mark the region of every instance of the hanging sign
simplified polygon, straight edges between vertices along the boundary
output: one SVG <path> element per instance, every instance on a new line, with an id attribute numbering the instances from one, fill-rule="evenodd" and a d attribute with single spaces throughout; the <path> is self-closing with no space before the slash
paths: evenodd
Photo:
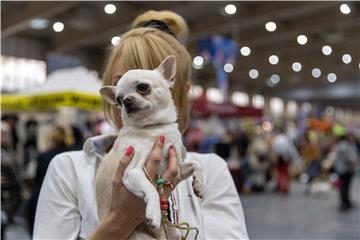
<path id="1" fill-rule="evenodd" d="M 31 111 L 35 110 L 40 111 L 44 111 L 56 109 L 60 107 L 66 106 L 70 106 L 78 108 L 84 110 L 100 110 L 102 105 L 102 100 L 101 96 L 98 96 L 84 93 L 76 92 L 61 92 L 55 93 L 42 94 L 34 96 L 18 95 L 1 95 L 1 105 L 2 111 L 8 112 L 25 111 Z"/>

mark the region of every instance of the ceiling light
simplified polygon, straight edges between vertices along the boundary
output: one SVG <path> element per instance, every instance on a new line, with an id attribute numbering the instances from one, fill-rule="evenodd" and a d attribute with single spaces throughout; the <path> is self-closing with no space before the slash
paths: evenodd
<path id="1" fill-rule="evenodd" d="M 39 30 L 44 29 L 49 26 L 49 21 L 47 19 L 39 18 L 35 18 L 37 19 L 32 19 L 29 24 L 31 28 Z"/>
<path id="2" fill-rule="evenodd" d="M 256 94 L 256 95 L 253 96 L 252 101 L 252 105 L 256 108 L 263 108 L 264 106 L 265 100 L 264 102 L 264 97 L 261 95 Z"/>
<path id="3" fill-rule="evenodd" d="M 61 22 L 55 22 L 53 25 L 53 30 L 56 32 L 62 32 L 64 28 L 64 24 Z"/>
<path id="4" fill-rule="evenodd" d="M 271 75 L 270 79 L 271 83 L 275 84 L 275 85 L 279 83 L 280 81 L 280 76 L 278 74 L 275 74 Z"/>
<path id="5" fill-rule="evenodd" d="M 342 61 L 346 64 L 347 64 L 351 63 L 352 59 L 351 55 L 349 54 L 344 54 L 342 57 Z"/>
<path id="6" fill-rule="evenodd" d="M 112 14 L 116 12 L 116 6 L 113 4 L 106 4 L 104 8 L 105 13 L 110 14 Z"/>
<path id="7" fill-rule="evenodd" d="M 325 55 L 330 55 L 332 52 L 332 48 L 330 46 L 326 45 L 322 47 L 322 53 Z"/>
<path id="8" fill-rule="evenodd" d="M 270 32 L 274 32 L 275 31 L 277 27 L 276 23 L 272 22 L 267 22 L 265 26 L 266 30 Z"/>
<path id="9" fill-rule="evenodd" d="M 113 46 L 118 45 L 118 43 L 119 43 L 121 38 L 118 36 L 113 36 L 115 37 L 112 37 L 111 41 L 112 45 L 115 45 Z"/>
<path id="10" fill-rule="evenodd" d="M 237 10 L 236 6 L 232 4 L 229 4 L 224 7 L 226 8 L 224 8 L 226 13 L 230 15 L 231 15 L 235 14 Z"/>
<path id="11" fill-rule="evenodd" d="M 271 55 L 269 58 L 269 60 L 270 64 L 275 65 L 279 62 L 279 59 L 277 55 Z"/>
<path id="12" fill-rule="evenodd" d="M 312 69 L 312 76 L 315 78 L 319 78 L 321 75 L 321 70 L 319 68 L 316 68 Z"/>
<path id="13" fill-rule="evenodd" d="M 195 56 L 197 57 L 194 57 L 193 62 L 193 67 L 196 69 L 201 69 L 203 67 L 204 61 L 203 57 L 199 56 Z"/>
<path id="14" fill-rule="evenodd" d="M 251 49 L 249 47 L 245 46 L 240 49 L 240 53 L 244 56 L 249 56 L 251 53 Z"/>
<path id="15" fill-rule="evenodd" d="M 331 83 L 335 82 L 337 79 L 337 77 L 335 73 L 329 73 L 327 77 L 328 81 Z"/>
<path id="16" fill-rule="evenodd" d="M 251 69 L 249 72 L 249 74 L 250 78 L 255 79 L 259 76 L 259 72 L 255 69 Z"/>
<path id="17" fill-rule="evenodd" d="M 346 4 L 342 4 L 340 7 L 340 11 L 344 14 L 349 14 L 351 11 L 350 7 L 348 7 L 350 6 Z"/>
<path id="18" fill-rule="evenodd" d="M 302 65 L 298 62 L 294 62 L 292 65 L 292 67 L 293 71 L 297 72 L 301 71 L 302 67 Z"/>
<path id="19" fill-rule="evenodd" d="M 297 40 L 298 44 L 303 45 L 305 45 L 307 43 L 308 39 L 306 35 L 299 35 L 298 37 L 297 35 Z"/>
<path id="20" fill-rule="evenodd" d="M 224 66 L 224 71 L 228 73 L 231 73 L 232 72 L 234 68 L 233 64 L 229 63 L 226 63 Z"/>

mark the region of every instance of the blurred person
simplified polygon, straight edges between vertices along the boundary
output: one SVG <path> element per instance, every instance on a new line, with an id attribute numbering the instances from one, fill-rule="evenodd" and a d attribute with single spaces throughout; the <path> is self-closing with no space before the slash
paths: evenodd
<path id="1" fill-rule="evenodd" d="M 37 128 L 38 124 L 37 121 L 33 120 L 28 120 L 25 125 L 26 139 L 24 145 L 24 167 L 27 167 L 28 164 L 31 164 L 32 161 L 36 161 L 36 158 L 38 154 L 37 139 Z"/>
<path id="2" fill-rule="evenodd" d="M 243 188 L 243 192 L 247 193 L 251 191 L 252 184 L 251 181 L 251 169 L 249 164 L 249 160 L 247 156 L 248 147 L 250 142 L 249 135 L 244 131 L 239 131 L 239 132 L 235 138 L 233 143 L 236 147 L 240 164 L 240 169 Z"/>
<path id="3" fill-rule="evenodd" d="M 31 180 L 35 177 L 36 171 L 36 164 L 37 164 L 36 160 L 39 153 L 38 142 L 38 137 L 37 139 L 38 131 L 38 122 L 32 119 L 29 120 L 25 122 L 25 132 L 26 132 L 24 145 L 23 146 L 23 152 L 24 154 L 22 167 L 23 171 L 22 175 L 24 179 Z"/>
<path id="4" fill-rule="evenodd" d="M 72 150 L 81 150 L 84 143 L 84 139 L 82 131 L 76 126 L 71 126 L 71 131 L 74 142 L 71 145 Z"/>
<path id="5" fill-rule="evenodd" d="M 119 157 L 119 164 L 116 177 L 113 183 L 113 190 L 111 207 L 103 222 L 99 222 L 96 211 L 95 180 L 96 170 L 102 158 L 112 146 L 117 135 L 104 135 L 91 138 L 85 142 L 83 151 L 68 152 L 55 156 L 49 167 L 40 193 L 34 228 L 34 238 L 89 239 L 127 239 L 138 226 L 145 221 L 145 204 L 143 200 L 130 193 L 122 183 L 122 176 L 137 149 L 129 145 L 127 153 Z M 172 95 L 178 110 L 178 121 L 179 129 L 182 133 L 186 130 L 189 118 L 189 108 L 188 95 L 191 72 L 191 58 L 187 50 L 181 43 L 187 34 L 186 24 L 180 15 L 168 11 L 148 11 L 135 19 L 130 30 L 123 35 L 119 44 L 113 47 L 105 68 L 103 85 L 116 85 L 121 76 L 129 69 L 155 69 L 168 55 L 175 55 L 177 64 L 177 69 L 175 85 L 172 89 Z M 248 239 L 242 207 L 231 176 L 224 160 L 214 154 L 187 153 L 187 159 L 198 161 L 203 169 L 204 176 L 205 196 L 200 203 L 192 189 L 192 179 L 187 179 L 179 183 L 178 168 L 174 155 L 170 151 L 168 159 L 169 165 L 163 174 L 170 183 L 177 186 L 172 193 L 168 192 L 166 196 L 171 204 L 171 215 L 175 222 L 187 222 L 192 226 L 198 227 L 200 231 L 200 239 Z M 150 177 L 155 178 L 160 162 L 159 156 L 163 146 L 163 139 L 160 135 L 154 144 L 145 165 Z M 118 127 L 122 127 L 121 119 L 117 108 L 105 103 L 104 110 L 109 121 Z M 182 214 L 178 215 L 178 208 L 180 204 Z"/>
<path id="6" fill-rule="evenodd" d="M 321 164 L 320 166 L 321 154 L 320 147 L 316 140 L 316 139 L 312 132 L 308 132 L 305 137 L 304 142 L 301 148 L 301 155 L 306 167 L 307 167 L 308 181 L 307 181 L 305 193 L 310 195 L 312 183 L 314 179 L 317 175 L 320 169 Z"/>
<path id="7" fill-rule="evenodd" d="M 18 139 L 18 134 L 16 130 L 16 127 L 18 123 L 18 117 L 15 115 L 4 115 L 3 117 L 2 115 L 1 121 L 8 124 L 8 126 L 10 129 L 10 133 L 12 141 L 11 140 L 11 145 L 10 147 L 14 150 L 16 150 L 19 138 Z"/>
<path id="8" fill-rule="evenodd" d="M 226 161 L 228 161 L 231 153 L 231 148 L 233 140 L 233 137 L 231 133 L 227 131 L 227 132 L 224 133 L 219 142 L 215 144 L 215 153 L 221 157 Z"/>
<path id="9" fill-rule="evenodd" d="M 270 149 L 267 140 L 263 134 L 259 133 L 255 133 L 255 135 L 250 142 L 248 150 L 248 155 L 250 166 L 252 170 L 252 176 L 251 174 L 252 181 L 253 187 L 252 185 L 253 190 L 258 191 L 264 191 L 265 187 L 268 176 L 268 171 L 270 170 L 271 164 L 269 157 Z"/>
<path id="10" fill-rule="evenodd" d="M 3 235 L 6 228 L 9 224 L 13 223 L 16 212 L 21 203 L 23 199 L 23 185 L 21 180 L 18 174 L 19 165 L 16 160 L 16 155 L 13 148 L 13 137 L 11 125 L 4 121 L 2 121 L 1 124 L 1 239 L 4 239 Z"/>
<path id="11" fill-rule="evenodd" d="M 49 131 L 48 141 L 49 143 L 49 149 L 46 151 L 39 154 L 37 160 L 37 166 L 36 173 L 32 189 L 31 196 L 28 202 L 27 211 L 26 217 L 29 225 L 29 230 L 31 234 L 33 230 L 36 208 L 36 207 L 41 187 L 43 182 L 49 165 L 53 158 L 58 154 L 72 149 L 74 142 L 72 132 L 70 132 L 63 127 L 59 126 L 53 126 Z"/>
<path id="12" fill-rule="evenodd" d="M 237 148 L 238 154 L 241 162 L 246 160 L 248 148 L 250 141 L 249 135 L 244 131 L 240 131 L 236 138 L 234 139 L 234 143 Z"/>
<path id="13" fill-rule="evenodd" d="M 285 125 L 287 125 L 286 132 L 287 135 L 290 139 L 295 145 L 296 146 L 298 145 L 299 141 L 299 132 L 297 127 L 295 123 L 296 122 L 290 121 Z"/>
<path id="14" fill-rule="evenodd" d="M 355 145 L 349 140 L 350 136 L 345 134 L 337 138 L 338 139 L 328 157 L 333 161 L 333 167 L 335 171 L 338 175 L 340 180 L 339 197 L 340 195 L 340 203 L 339 210 L 343 211 L 347 210 L 353 207 L 353 205 L 350 199 L 349 188 L 350 190 L 351 181 L 354 174 L 356 164 L 359 159 L 359 155 L 358 154 Z"/>
<path id="15" fill-rule="evenodd" d="M 199 121 L 191 120 L 193 121 L 190 121 L 189 127 L 185 133 L 184 142 L 188 151 L 199 151 L 199 144 L 204 137 L 204 134 Z"/>
<path id="16" fill-rule="evenodd" d="M 277 186 L 277 190 L 284 193 L 289 193 L 291 181 L 289 173 L 289 166 L 291 162 L 299 162 L 300 158 L 299 154 L 294 144 L 285 133 L 285 129 L 283 127 L 279 127 L 275 136 L 273 137 L 272 142 L 271 150 L 275 156 L 276 160 L 276 168 Z"/>

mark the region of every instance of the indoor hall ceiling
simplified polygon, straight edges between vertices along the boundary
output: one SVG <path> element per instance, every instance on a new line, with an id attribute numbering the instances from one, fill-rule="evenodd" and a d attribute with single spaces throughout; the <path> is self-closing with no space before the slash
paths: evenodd
<path id="1" fill-rule="evenodd" d="M 235 64 L 234 70 L 230 75 L 230 89 L 267 94 L 279 94 L 299 88 L 318 86 L 328 87 L 347 82 L 359 83 L 360 4 L 356 2 L 347 2 L 351 9 L 351 14 L 342 14 L 339 9 L 342 2 L 231 2 L 238 8 L 235 15 L 225 15 L 224 8 L 227 2 L 173 2 L 165 1 L 153 2 L 149 1 L 143 2 L 113 2 L 118 9 L 113 15 L 107 15 L 104 11 L 104 7 L 108 2 L 65 2 L 1 2 L 2 41 L 6 41 L 10 36 L 18 36 L 35 39 L 46 44 L 48 51 L 77 55 L 86 52 L 85 56 L 94 56 L 91 65 L 101 69 L 105 51 L 109 46 L 111 38 L 126 31 L 134 17 L 148 9 L 165 9 L 174 11 L 183 16 L 188 23 L 190 30 L 190 36 L 187 42 L 188 47 L 192 56 L 196 56 L 197 41 L 202 37 L 218 34 L 229 37 L 239 43 L 240 47 L 247 46 L 251 48 L 250 56 L 244 56 L 240 55 Z M 206 86 L 215 86 L 215 71 L 212 66 L 208 65 L 200 70 L 194 70 L 194 82 Z M 30 20 L 41 17 L 49 20 L 50 26 L 41 30 L 30 29 L 29 24 Z M 273 74 L 278 74 L 281 82 L 275 87 L 267 86 L 266 81 Z M 55 21 L 62 21 L 65 26 L 64 31 L 58 33 L 54 32 L 51 26 Z M 274 32 L 267 31 L 264 26 L 269 21 L 275 22 L 278 26 Z M 308 42 L 304 45 L 299 45 L 296 39 L 301 33 L 307 36 Z M 271 65 L 268 61 L 269 56 L 274 54 L 279 57 L 279 64 Z M 321 52 L 324 45 L 332 46 L 332 52 L 328 57 Z M 259 76 L 256 80 L 249 77 L 249 69 L 258 69 Z M 352 56 L 351 64 L 344 64 L 341 56 L 346 53 Z M 338 80 L 334 83 L 329 83 L 326 77 L 329 73 L 335 73 Z M 291 65 L 296 61 L 302 64 L 301 72 L 294 72 Z M 322 74 L 320 78 L 314 78 L 311 73 L 313 68 L 319 68 Z"/>

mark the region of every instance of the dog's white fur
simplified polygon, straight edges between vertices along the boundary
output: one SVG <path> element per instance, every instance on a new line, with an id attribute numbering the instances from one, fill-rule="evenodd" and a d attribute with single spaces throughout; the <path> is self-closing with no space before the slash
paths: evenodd
<path id="1" fill-rule="evenodd" d="M 116 107 L 121 108 L 121 114 L 123 127 L 120 130 L 117 138 L 111 150 L 104 158 L 99 166 L 96 178 L 96 187 L 98 214 L 100 221 L 109 210 L 112 191 L 112 184 L 119 161 L 124 154 L 128 146 L 131 145 L 135 148 L 135 153 L 131 162 L 125 171 L 123 178 L 123 183 L 128 190 L 137 196 L 144 199 L 146 203 L 146 213 L 147 225 L 152 227 L 152 231 L 157 239 L 164 238 L 160 229 L 161 219 L 161 213 L 158 192 L 146 177 L 142 169 L 155 141 L 160 135 L 164 135 L 166 140 L 163 149 L 161 162 L 159 170 L 160 175 L 164 172 L 167 167 L 167 156 L 168 150 L 171 145 L 174 145 L 179 163 L 181 178 L 184 179 L 193 174 L 193 184 L 195 193 L 201 198 L 204 192 L 202 174 L 199 164 L 194 162 L 184 162 L 186 151 L 182 144 L 181 135 L 178 129 L 176 108 L 172 99 L 170 88 L 174 85 L 176 69 L 176 62 L 174 56 L 169 56 L 154 70 L 144 70 L 140 69 L 127 71 L 117 83 L 116 87 L 112 86 L 105 86 L 100 91 L 105 100 Z M 120 105 L 115 98 L 120 96 L 124 99 L 128 98 L 132 99 L 132 106 L 137 110 L 133 111 L 129 106 L 130 111 L 125 107 Z M 150 92 L 146 94 L 139 93 L 138 89 L 138 85 L 144 83 L 150 85 Z M 139 230 L 133 234 L 132 239 L 144 239 L 144 233 Z"/>

